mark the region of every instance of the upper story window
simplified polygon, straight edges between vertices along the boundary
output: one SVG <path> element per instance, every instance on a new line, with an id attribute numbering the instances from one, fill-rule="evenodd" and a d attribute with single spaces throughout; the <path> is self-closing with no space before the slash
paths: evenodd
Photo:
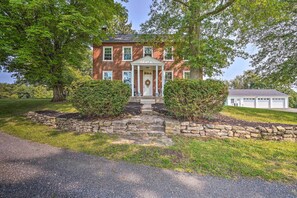
<path id="1" fill-rule="evenodd" d="M 103 47 L 103 61 L 113 61 L 113 47 Z"/>
<path id="2" fill-rule="evenodd" d="M 189 79 L 190 77 L 190 71 L 183 71 L 183 78 L 185 79 Z"/>
<path id="3" fill-rule="evenodd" d="M 173 47 L 166 47 L 164 50 L 164 60 L 174 61 L 173 60 Z"/>
<path id="4" fill-rule="evenodd" d="M 169 81 L 173 80 L 173 71 L 165 71 L 165 84 Z"/>
<path id="5" fill-rule="evenodd" d="M 144 46 L 143 49 L 143 57 L 148 56 L 154 57 L 153 56 L 153 48 L 150 46 Z"/>
<path id="6" fill-rule="evenodd" d="M 112 80 L 113 77 L 112 73 L 113 75 L 112 71 L 103 71 L 103 80 Z"/>
<path id="7" fill-rule="evenodd" d="M 132 55 L 132 47 L 128 46 L 124 46 L 123 49 L 122 55 L 123 59 L 123 61 L 132 61 L 133 60 Z"/>

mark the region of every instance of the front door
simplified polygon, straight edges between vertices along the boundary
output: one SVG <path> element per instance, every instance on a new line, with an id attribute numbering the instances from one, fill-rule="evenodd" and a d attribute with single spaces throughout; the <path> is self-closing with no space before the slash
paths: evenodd
<path id="1" fill-rule="evenodd" d="M 143 73 L 143 96 L 152 96 L 153 90 L 153 73 L 152 71 L 144 70 Z"/>

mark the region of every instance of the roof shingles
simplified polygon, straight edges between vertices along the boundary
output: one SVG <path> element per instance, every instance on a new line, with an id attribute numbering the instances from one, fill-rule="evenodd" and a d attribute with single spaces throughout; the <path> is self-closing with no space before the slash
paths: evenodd
<path id="1" fill-rule="evenodd" d="M 229 96 L 251 96 L 255 97 L 262 96 L 271 96 L 282 97 L 286 97 L 289 96 L 285 94 L 278 91 L 274 89 L 229 89 Z"/>
<path id="2" fill-rule="evenodd" d="M 108 40 L 104 40 L 103 43 L 132 43 L 139 42 L 139 36 L 135 34 L 118 34 L 113 37 L 110 37 Z"/>

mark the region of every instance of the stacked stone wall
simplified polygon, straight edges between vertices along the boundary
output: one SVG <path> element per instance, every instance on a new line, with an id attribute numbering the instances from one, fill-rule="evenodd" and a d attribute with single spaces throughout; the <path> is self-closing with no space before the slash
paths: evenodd
<path id="1" fill-rule="evenodd" d="M 142 115 L 124 119 L 114 120 L 95 120 L 89 121 L 73 118 L 66 118 L 62 117 L 57 114 L 53 115 L 48 115 L 36 112 L 28 112 L 27 117 L 32 120 L 32 121 L 63 130 L 74 131 L 81 133 L 93 133 L 100 132 L 104 133 L 140 136 L 153 136 L 158 137 L 170 135 L 180 135 L 198 137 L 232 138 L 257 139 L 297 142 L 297 126 L 273 126 L 269 127 L 259 126 L 255 127 L 247 126 L 237 126 L 217 124 L 203 124 L 187 121 L 182 122 L 178 120 L 165 118 L 157 115 Z"/>

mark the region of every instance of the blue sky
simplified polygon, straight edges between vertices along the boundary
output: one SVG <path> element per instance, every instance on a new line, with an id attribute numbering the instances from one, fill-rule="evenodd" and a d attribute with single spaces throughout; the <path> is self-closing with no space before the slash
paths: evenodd
<path id="1" fill-rule="evenodd" d="M 129 0 L 129 2 L 127 3 L 122 3 L 127 9 L 129 13 L 129 21 L 133 23 L 132 24 L 133 29 L 138 30 L 140 29 L 140 24 L 144 22 L 148 19 L 148 14 L 150 10 L 150 6 L 152 2 L 151 0 Z M 244 71 L 250 69 L 248 60 L 244 60 L 240 58 L 236 58 L 234 63 L 228 68 L 223 70 L 223 72 L 224 72 L 222 76 L 218 77 L 219 78 L 223 80 L 230 80 L 235 78 L 235 76 L 243 74 Z M 12 79 L 10 74 L 4 72 L 0 72 L 0 82 L 14 83 L 14 79 Z M 249 47 L 248 50 L 249 52 L 253 52 L 256 50 L 252 47 Z M 121 0 L 117 0 L 118 2 Z"/>

